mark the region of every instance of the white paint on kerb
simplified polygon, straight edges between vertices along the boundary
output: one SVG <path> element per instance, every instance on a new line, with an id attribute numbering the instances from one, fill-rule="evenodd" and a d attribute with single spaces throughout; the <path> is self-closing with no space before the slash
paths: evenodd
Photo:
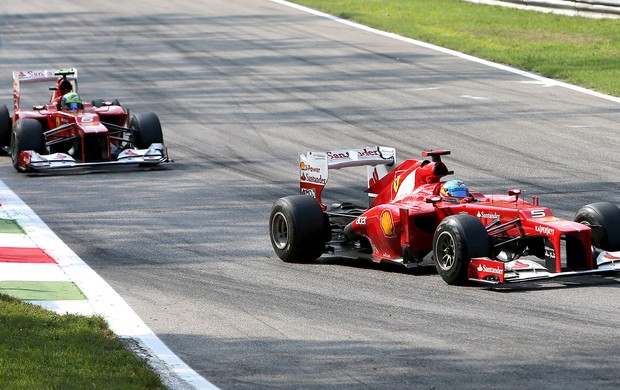
<path id="1" fill-rule="evenodd" d="M 15 219 L 35 245 L 44 250 L 57 261 L 58 265 L 71 281 L 75 283 L 86 296 L 88 300 L 79 304 L 59 301 L 53 302 L 33 302 L 62 314 L 69 312 L 87 315 L 97 314 L 105 318 L 113 332 L 120 337 L 133 341 L 137 346 L 135 352 L 144 358 L 161 376 L 164 383 L 172 389 L 190 389 L 219 390 L 215 386 L 194 371 L 167 347 L 150 329 L 112 287 L 71 250 L 23 201 L 0 180 L 0 200 L 2 212 L 9 218 Z"/>

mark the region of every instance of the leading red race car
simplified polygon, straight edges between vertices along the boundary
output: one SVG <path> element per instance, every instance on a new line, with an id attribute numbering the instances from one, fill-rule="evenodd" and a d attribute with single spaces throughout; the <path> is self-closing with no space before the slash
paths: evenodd
<path id="1" fill-rule="evenodd" d="M 77 93 L 77 69 L 73 68 L 64 70 L 13 71 L 13 89 L 14 113 L 11 117 L 6 106 L 0 106 L 0 147 L 11 155 L 15 169 L 19 172 L 41 171 L 51 169 L 118 164 L 138 164 L 144 166 L 150 166 L 170 161 L 163 140 L 162 128 L 158 117 L 153 112 L 130 115 L 129 109 L 122 107 L 116 99 L 109 101 L 98 99 L 88 103 L 82 102 Z M 22 84 L 45 83 L 55 81 L 49 101 L 44 104 L 36 103 L 31 109 L 22 109 Z M 62 104 L 62 98 L 68 94 L 77 99 L 69 105 Z"/>
<path id="2" fill-rule="evenodd" d="M 530 203 L 521 198 L 521 190 L 513 189 L 504 194 L 486 195 L 468 190 L 460 180 L 441 181 L 452 173 L 440 158 L 451 153 L 446 150 L 427 151 L 421 155 L 431 159 L 407 160 L 395 167 L 395 149 L 386 147 L 366 147 L 368 148 L 300 154 L 300 194 L 281 198 L 273 205 L 269 224 L 271 243 L 278 257 L 287 262 L 315 260 L 324 254 L 353 258 L 367 258 L 377 261 L 395 262 L 410 267 L 420 265 L 429 253 L 440 276 L 449 284 L 461 285 L 473 281 L 496 284 L 592 273 L 620 271 L 620 208 L 613 203 L 599 202 L 584 206 L 577 213 L 574 221 L 558 218 L 546 207 L 541 206 L 536 196 Z M 321 194 L 328 180 L 329 171 L 352 166 L 367 166 L 370 207 L 362 207 L 349 203 L 335 204 L 328 208 L 322 203 Z"/>

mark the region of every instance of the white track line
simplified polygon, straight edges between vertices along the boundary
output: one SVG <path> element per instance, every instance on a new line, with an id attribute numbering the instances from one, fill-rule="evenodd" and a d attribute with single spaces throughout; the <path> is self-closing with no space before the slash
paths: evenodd
<path id="1" fill-rule="evenodd" d="M 581 87 L 551 79 L 504 65 L 486 60 L 431 44 L 369 27 L 353 22 L 322 12 L 307 7 L 281 0 L 270 0 L 268 1 L 286 6 L 349 26 L 358 29 L 382 36 L 440 52 L 498 69 L 543 82 L 547 86 L 557 86 L 613 102 L 620 103 L 620 98 L 604 94 Z"/>
<path id="2" fill-rule="evenodd" d="M 42 302 L 42 306 L 56 311 L 60 313 L 75 312 L 86 315 L 98 314 L 105 318 L 113 332 L 120 337 L 136 342 L 137 346 L 134 351 L 142 356 L 161 376 L 165 384 L 172 389 L 194 389 L 217 390 L 219 389 L 199 375 L 170 350 L 148 327 L 123 299 L 118 293 L 83 261 L 63 242 L 47 226 L 23 201 L 0 180 L 0 199 L 2 214 L 17 221 L 34 243 L 55 259 L 62 270 L 81 290 L 88 298 L 88 304 L 69 303 L 64 301 Z"/>

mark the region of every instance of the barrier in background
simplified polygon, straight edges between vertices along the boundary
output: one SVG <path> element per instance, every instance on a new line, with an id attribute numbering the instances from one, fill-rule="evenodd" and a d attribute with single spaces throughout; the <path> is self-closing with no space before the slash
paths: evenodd
<path id="1" fill-rule="evenodd" d="M 620 18 L 620 0 L 577 0 L 573 1 L 563 0 L 464 0 L 469 2 L 474 3 L 512 7 L 522 9 L 556 13 L 569 15 L 600 18 Z"/>

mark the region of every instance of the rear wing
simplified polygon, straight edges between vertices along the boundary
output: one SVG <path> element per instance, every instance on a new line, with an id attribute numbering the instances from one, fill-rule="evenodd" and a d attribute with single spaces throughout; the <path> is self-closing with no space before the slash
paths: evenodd
<path id="1" fill-rule="evenodd" d="M 396 159 L 396 152 L 394 148 L 381 146 L 374 146 L 358 149 L 337 150 L 324 152 L 308 152 L 299 154 L 300 179 L 300 193 L 314 197 L 325 211 L 326 207 L 321 200 L 321 194 L 328 180 L 330 170 L 359 166 L 367 166 L 367 178 L 369 188 L 387 174 L 394 168 Z M 369 196 L 371 201 L 376 197 L 376 193 L 369 192 Z"/>
<path id="2" fill-rule="evenodd" d="M 13 71 L 13 89 L 14 109 L 19 110 L 20 94 L 20 85 L 22 84 L 44 82 L 55 81 L 61 76 L 73 83 L 73 91 L 77 92 L 77 81 L 78 77 L 76 68 L 67 68 L 69 69 L 49 70 L 31 70 Z"/>

